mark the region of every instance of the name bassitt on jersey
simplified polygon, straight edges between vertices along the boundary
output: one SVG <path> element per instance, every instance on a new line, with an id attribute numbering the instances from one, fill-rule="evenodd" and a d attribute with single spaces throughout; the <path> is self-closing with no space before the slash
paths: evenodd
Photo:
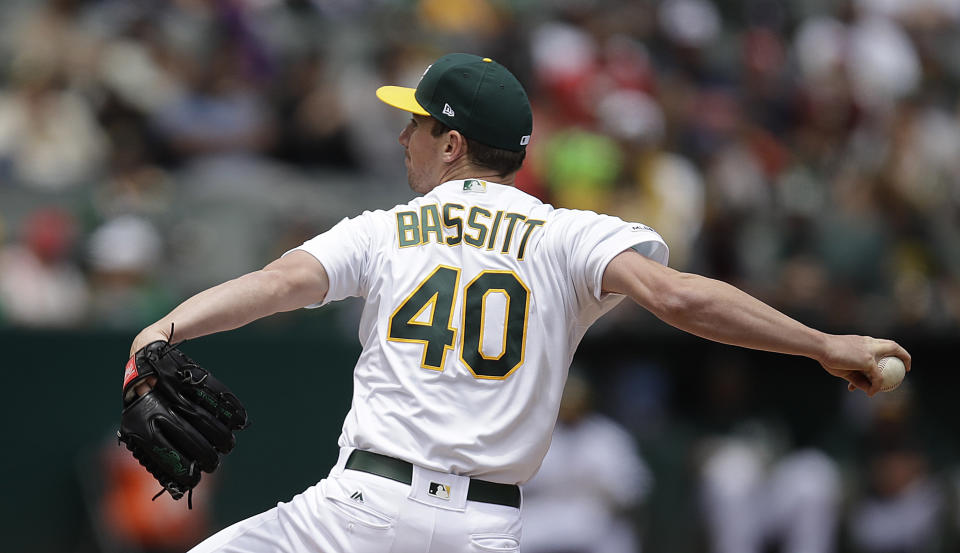
<path id="1" fill-rule="evenodd" d="M 587 327 L 623 297 L 602 294 L 600 282 L 607 262 L 629 247 L 665 265 L 669 251 L 658 234 L 647 226 L 587 211 L 557 209 L 509 186 L 473 179 L 446 182 L 424 196 L 387 211 L 372 211 L 342 222 L 299 247 L 321 261 L 330 279 L 330 290 L 321 304 L 356 295 L 366 298 L 358 334 L 363 348 L 355 368 L 353 403 L 344 423 L 340 443 L 397 457 L 431 469 L 506 483 L 522 483 L 531 477 L 546 454 L 570 360 Z"/>
<path id="2" fill-rule="evenodd" d="M 502 254 L 513 254 L 521 261 L 526 251 L 526 247 L 532 232 L 545 223 L 544 220 L 530 219 L 525 214 L 501 210 L 494 213 L 478 205 L 467 205 L 452 202 L 441 204 L 428 204 L 420 206 L 419 214 L 415 211 L 400 211 L 396 213 L 397 228 L 396 233 L 399 247 L 421 246 L 433 243 L 454 247 L 464 244 L 489 251 L 498 251 Z M 521 237 L 517 248 L 511 252 L 514 234 L 519 222 L 520 230 L 516 233 Z"/>

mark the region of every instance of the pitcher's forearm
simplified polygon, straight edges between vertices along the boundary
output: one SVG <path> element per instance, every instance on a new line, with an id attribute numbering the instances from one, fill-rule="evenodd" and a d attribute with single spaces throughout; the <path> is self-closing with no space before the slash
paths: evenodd
<path id="1" fill-rule="evenodd" d="M 872 395 L 879 391 L 879 360 L 886 356 L 896 356 L 905 362 L 906 370 L 910 370 L 911 358 L 908 352 L 896 342 L 867 336 L 826 334 L 806 326 L 731 285 L 699 275 L 679 272 L 647 259 L 630 249 L 614 257 L 605 269 L 602 279 L 602 291 L 626 295 L 670 325 L 710 340 L 760 350 L 805 356 L 816 360 L 828 373 L 848 381 L 850 390 L 859 388 Z"/>
<path id="2" fill-rule="evenodd" d="M 192 296 L 138 335 L 131 348 L 131 354 L 148 343 L 157 339 L 178 341 L 187 340 L 240 327 L 258 319 L 283 310 L 283 288 L 277 280 L 263 271 L 256 271 L 223 283 Z"/>
<path id="3" fill-rule="evenodd" d="M 261 270 L 253 272 L 198 293 L 181 304 L 160 320 L 144 329 L 135 339 L 131 348 L 131 354 L 154 340 L 181 341 L 240 327 L 258 319 L 283 311 L 289 311 L 323 300 L 329 288 L 329 281 L 326 271 L 314 257 L 302 251 L 296 251 L 271 263 Z"/>
<path id="4" fill-rule="evenodd" d="M 683 273 L 657 263 L 628 250 L 615 257 L 608 265 L 603 276 L 603 291 L 625 294 L 668 324 L 704 338 L 728 344 L 774 352 L 806 356 L 821 361 L 827 356 L 829 336 L 804 325 L 729 284 L 691 273 Z"/>
<path id="5" fill-rule="evenodd" d="M 828 336 L 797 321 L 733 286 L 723 282 L 692 274 L 680 274 L 676 276 L 675 290 L 679 298 L 674 309 L 668 309 L 656 314 L 667 323 L 701 337 L 723 343 L 756 349 L 788 354 L 801 355 L 818 360 L 823 360 L 826 354 Z"/>
<path id="6" fill-rule="evenodd" d="M 281 310 L 282 288 L 272 276 L 262 271 L 257 271 L 226 282 L 197 294 L 181 304 L 159 322 L 161 326 L 168 327 L 170 322 L 176 323 L 177 339 L 190 339 L 217 332 L 234 329 Z"/>

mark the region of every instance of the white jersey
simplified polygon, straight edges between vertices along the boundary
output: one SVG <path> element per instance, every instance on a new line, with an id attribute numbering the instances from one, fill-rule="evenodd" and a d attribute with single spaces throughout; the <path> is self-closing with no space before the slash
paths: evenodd
<path id="1" fill-rule="evenodd" d="M 554 208 L 510 186 L 472 179 L 446 182 L 424 196 L 387 211 L 367 212 L 342 222 L 299 247 L 317 257 L 330 277 L 330 289 L 322 304 L 356 295 L 366 298 L 358 334 L 363 348 L 355 369 L 352 405 L 344 423 L 339 445 L 380 452 L 434 470 L 512 484 L 525 482 L 536 472 L 549 446 L 569 365 L 586 328 L 623 298 L 601 292 L 601 279 L 608 261 L 629 247 L 665 265 L 669 251 L 659 235 L 647 226 L 592 212 Z"/>

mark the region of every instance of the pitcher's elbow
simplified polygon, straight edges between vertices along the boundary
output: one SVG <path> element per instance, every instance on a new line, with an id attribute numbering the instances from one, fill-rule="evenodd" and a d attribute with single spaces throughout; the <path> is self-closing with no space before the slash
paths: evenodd
<path id="1" fill-rule="evenodd" d="M 654 313 L 662 319 L 673 320 L 686 317 L 697 310 L 706 301 L 695 286 L 691 286 L 691 282 L 685 277 L 688 275 L 682 275 L 661 286 L 656 296 Z"/>

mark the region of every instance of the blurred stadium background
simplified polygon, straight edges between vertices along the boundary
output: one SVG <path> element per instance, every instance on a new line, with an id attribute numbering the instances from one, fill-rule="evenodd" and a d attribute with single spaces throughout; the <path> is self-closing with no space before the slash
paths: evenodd
<path id="1" fill-rule="evenodd" d="M 758 512 L 798 512 L 794 525 L 826 539 L 805 551 L 880 552 L 958 551 L 960 530 L 956 353 L 960 314 L 960 0 L 4 0 L 0 5 L 0 350 L 6 385 L 0 411 L 5 443 L 0 468 L 0 549 L 13 552 L 180 551 L 204 534 L 289 497 L 321 478 L 336 458 L 336 437 L 350 398 L 350 370 L 357 351 L 355 304 L 275 317 L 234 333 L 197 340 L 184 347 L 245 397 L 255 422 L 191 514 L 182 503 L 147 502 L 153 489 L 122 470 L 111 437 L 118 417 L 120 373 L 133 335 L 193 292 L 260 266 L 339 220 L 365 209 L 386 208 L 409 198 L 397 136 L 406 118 L 374 99 L 379 84 L 415 84 L 425 65 L 444 52 L 465 51 L 491 56 L 513 70 L 527 86 L 535 111 L 535 128 L 519 187 L 560 206 L 599 210 L 654 226 L 671 245 L 671 266 L 727 280 L 824 331 L 892 336 L 913 352 L 915 371 L 900 390 L 869 401 L 827 377 L 811 362 L 712 345 L 675 331 L 628 304 L 614 311 L 589 333 L 575 362 L 593 387 L 594 408 L 626 428 L 650 471 L 650 486 L 623 512 L 647 552 L 749 551 L 796 551 L 783 525 L 760 523 Z"/>

